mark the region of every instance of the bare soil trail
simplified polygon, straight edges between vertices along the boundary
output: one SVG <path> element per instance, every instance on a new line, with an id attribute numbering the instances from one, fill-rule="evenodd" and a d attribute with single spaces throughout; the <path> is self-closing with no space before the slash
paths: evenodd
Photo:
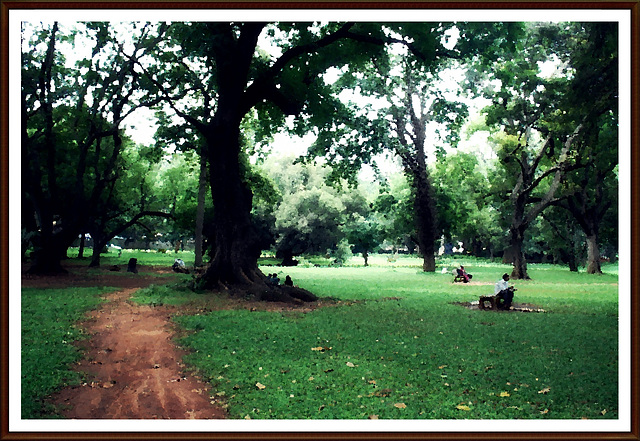
<path id="1" fill-rule="evenodd" d="M 170 311 L 165 307 L 140 306 L 127 301 L 136 288 L 129 288 L 110 294 L 103 309 L 92 312 L 85 325 L 87 331 L 93 335 L 85 358 L 76 366 L 77 370 L 87 374 L 87 382 L 80 386 L 65 388 L 54 397 L 54 403 L 62 408 L 64 417 L 79 419 L 104 419 L 108 418 L 137 419 L 195 419 L 224 418 L 227 414 L 222 408 L 211 403 L 207 386 L 183 372 L 182 353 L 172 342 L 173 334 L 169 320 Z"/>
<path id="2" fill-rule="evenodd" d="M 52 403 L 58 407 L 64 417 L 72 419 L 214 419 L 227 418 L 226 410 L 212 402 L 206 385 L 185 372 L 181 360 L 184 353 L 172 342 L 175 331 L 169 319 L 176 307 L 137 305 L 128 299 L 140 287 L 155 283 L 161 283 L 157 277 L 143 275 L 127 277 L 115 277 L 105 274 L 104 286 L 120 286 L 120 290 L 108 294 L 102 308 L 88 312 L 86 321 L 80 324 L 92 337 L 80 344 L 86 351 L 84 358 L 73 368 L 85 374 L 86 381 L 83 385 L 64 388 L 51 397 Z M 75 272 L 62 278 L 32 277 L 23 278 L 23 286 L 43 286 L 52 287 L 85 285 L 85 276 Z M 171 278 L 170 270 L 162 279 Z M 90 277 L 91 281 L 95 285 L 95 277 Z"/>

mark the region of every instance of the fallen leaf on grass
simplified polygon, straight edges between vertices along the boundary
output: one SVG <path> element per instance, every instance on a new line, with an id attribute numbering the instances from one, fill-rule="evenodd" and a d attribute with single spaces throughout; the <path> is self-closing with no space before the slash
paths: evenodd
<path id="1" fill-rule="evenodd" d="M 471 410 L 469 406 L 463 405 L 459 405 L 455 407 L 460 410 L 469 411 Z"/>
<path id="2" fill-rule="evenodd" d="M 394 407 L 398 408 L 403 409 L 407 407 L 406 404 L 402 403 L 398 403 L 394 404 Z"/>
<path id="3" fill-rule="evenodd" d="M 310 349 L 313 351 L 318 351 L 322 352 L 333 349 L 331 348 L 333 347 L 324 347 L 320 346 L 318 347 L 314 347 Z"/>
<path id="4" fill-rule="evenodd" d="M 266 386 L 258 382 L 257 384 L 256 382 L 256 387 L 260 390 L 262 390 L 266 388 Z"/>
<path id="5" fill-rule="evenodd" d="M 549 392 L 550 391 L 550 387 L 546 387 L 541 390 L 537 392 L 539 393 L 537 394 L 545 394 Z"/>
<path id="6" fill-rule="evenodd" d="M 499 396 L 502 397 L 508 397 L 511 395 L 508 392 L 504 391 L 500 393 Z"/>
<path id="7" fill-rule="evenodd" d="M 346 365 L 349 367 L 355 367 L 355 365 L 351 362 L 346 362 Z"/>
<path id="8" fill-rule="evenodd" d="M 605 408 L 601 413 L 600 411 L 601 415 L 605 416 L 604 415 L 608 412 L 607 411 Z"/>
<path id="9" fill-rule="evenodd" d="M 375 392 L 373 392 L 366 396 L 370 397 L 374 396 L 379 397 L 388 397 L 393 391 L 392 389 L 386 388 Z"/>
<path id="10" fill-rule="evenodd" d="M 547 409 L 544 410 L 539 412 L 542 414 L 546 414 L 550 411 Z"/>
<path id="11" fill-rule="evenodd" d="M 370 415 L 368 418 L 368 419 L 372 420 L 376 420 L 380 419 L 378 417 L 378 415 Z"/>

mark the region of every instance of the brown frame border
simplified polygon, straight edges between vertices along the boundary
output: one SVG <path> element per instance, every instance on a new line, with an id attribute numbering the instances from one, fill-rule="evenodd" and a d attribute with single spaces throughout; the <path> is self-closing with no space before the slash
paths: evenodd
<path id="1" fill-rule="evenodd" d="M 256 9 L 382 9 L 386 8 L 403 9 L 616 9 L 630 10 L 631 15 L 631 259 L 632 277 L 640 274 L 638 262 L 640 243 L 638 228 L 640 176 L 640 22 L 640 0 L 621 1 L 541 0 L 533 2 L 500 0 L 488 2 L 478 2 L 449 0 L 443 1 L 413 1 L 395 0 L 385 1 L 351 0 L 347 2 L 329 1 L 217 1 L 164 0 L 120 1 L 73 1 L 63 0 L 43 1 L 15 0 L 0 2 L 0 349 L 0 440 L 125 439 L 244 439 L 252 440 L 291 439 L 303 440 L 314 439 L 343 439 L 366 440 L 391 439 L 435 439 L 458 440 L 467 439 L 490 440 L 496 439 L 551 440 L 640 440 L 640 340 L 638 278 L 631 277 L 631 431 L 594 433 L 556 432 L 535 433 L 531 432 L 482 432 L 384 433 L 364 432 L 342 433 L 327 432 L 307 433 L 251 432 L 190 433 L 130 432 L 121 433 L 55 432 L 9 432 L 8 410 L 9 404 L 8 384 L 9 356 L 8 294 L 9 290 L 8 239 L 9 208 L 8 181 L 9 160 L 8 39 L 9 9 L 93 9 L 98 8 L 121 9 L 185 9 L 205 8 L 226 9 L 231 8 Z"/>

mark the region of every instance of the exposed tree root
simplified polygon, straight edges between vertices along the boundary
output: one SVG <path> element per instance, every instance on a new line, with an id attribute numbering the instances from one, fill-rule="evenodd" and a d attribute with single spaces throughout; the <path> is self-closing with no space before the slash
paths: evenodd
<path id="1" fill-rule="evenodd" d="M 276 285 L 272 284 L 264 274 L 258 269 L 253 270 L 236 271 L 232 280 L 223 280 L 219 277 L 212 277 L 212 272 L 207 271 L 194 283 L 194 287 L 211 291 L 223 291 L 237 297 L 247 298 L 254 300 L 272 302 L 297 303 L 312 302 L 317 301 L 318 297 L 309 291 L 296 286 Z"/>

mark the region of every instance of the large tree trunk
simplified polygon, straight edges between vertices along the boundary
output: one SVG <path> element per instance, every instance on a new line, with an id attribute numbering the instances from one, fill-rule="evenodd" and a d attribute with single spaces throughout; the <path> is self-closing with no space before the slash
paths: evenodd
<path id="1" fill-rule="evenodd" d="M 89 267 L 96 268 L 100 267 L 100 264 L 101 252 L 104 247 L 103 241 L 99 241 L 94 238 L 94 245 L 92 249 L 92 255 Z"/>
<path id="2" fill-rule="evenodd" d="M 587 274 L 601 274 L 602 272 L 600 262 L 600 255 L 597 238 L 597 234 L 592 234 L 587 236 L 587 248 L 588 252 L 587 257 Z"/>
<path id="3" fill-rule="evenodd" d="M 41 235 L 33 240 L 34 246 L 34 250 L 32 254 L 32 264 L 28 271 L 31 274 L 63 274 L 68 272 L 61 266 L 61 261 L 66 257 L 66 253 L 69 246 L 69 242 L 59 235 L 55 235 L 50 232 L 45 232 L 43 227 Z"/>
<path id="4" fill-rule="evenodd" d="M 200 286 L 211 289 L 235 289 L 259 299 L 291 301 L 312 301 L 318 298 L 306 290 L 293 287 L 279 287 L 270 284 L 258 267 L 257 262 L 261 252 L 257 233 L 250 216 L 253 194 L 244 181 L 244 173 L 240 166 L 240 125 L 245 114 L 265 97 L 253 89 L 254 94 L 249 93 L 247 86 L 251 64 L 259 36 L 266 23 L 250 22 L 243 25 L 239 35 L 226 23 L 209 22 L 207 26 L 211 34 L 219 40 L 212 50 L 219 94 L 214 118 L 205 124 L 195 121 L 206 142 L 206 155 L 214 209 L 213 230 L 209 239 L 212 245 L 210 265 L 200 279 Z"/>
<path id="5" fill-rule="evenodd" d="M 32 258 L 32 264 L 28 271 L 31 274 L 45 275 L 50 274 L 63 274 L 68 272 L 62 267 L 61 263 L 67 248 L 63 247 L 51 246 L 53 244 L 47 244 L 47 248 L 40 248 L 34 251 Z"/>
<path id="6" fill-rule="evenodd" d="M 278 301 L 314 301 L 318 298 L 307 290 L 291 287 L 276 287 L 268 283 L 266 276 L 258 269 L 257 261 L 261 253 L 257 233 L 250 216 L 253 195 L 243 180 L 243 175 L 239 166 L 240 143 L 240 121 L 222 121 L 216 124 L 206 138 L 209 164 L 211 191 L 214 207 L 214 224 L 213 235 L 210 239 L 213 246 L 210 265 L 201 278 L 201 286 L 210 289 L 238 289 L 259 299 Z"/>

